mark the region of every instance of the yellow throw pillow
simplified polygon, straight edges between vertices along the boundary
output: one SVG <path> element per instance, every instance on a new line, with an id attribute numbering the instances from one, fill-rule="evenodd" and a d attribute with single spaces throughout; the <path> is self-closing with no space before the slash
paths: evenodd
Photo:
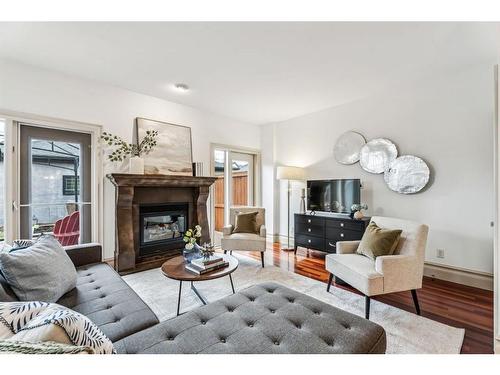
<path id="1" fill-rule="evenodd" d="M 259 233 L 256 222 L 256 217 L 259 212 L 240 212 L 236 214 L 235 221 L 235 227 L 232 233 L 252 233 L 257 234 Z"/>
<path id="2" fill-rule="evenodd" d="M 366 256 L 374 261 L 379 256 L 388 255 L 392 255 L 397 247 L 402 231 L 403 230 L 397 230 L 381 228 L 374 222 L 372 221 L 367 227 L 356 252 L 358 254 Z"/>

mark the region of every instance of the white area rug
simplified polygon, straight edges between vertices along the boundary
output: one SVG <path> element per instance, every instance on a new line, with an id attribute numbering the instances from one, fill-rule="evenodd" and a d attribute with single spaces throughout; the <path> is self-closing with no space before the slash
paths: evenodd
<path id="1" fill-rule="evenodd" d="M 437 354 L 441 353 L 454 354 L 460 353 L 465 330 L 455 328 L 379 302 L 372 300 L 371 307 L 370 320 L 379 324 L 387 331 L 387 353 L 408 353 L 413 354 L 422 353 Z M 360 316 L 364 316 L 364 297 L 332 286 L 330 293 L 326 292 L 326 284 L 270 265 L 262 269 L 259 261 L 250 258 L 239 254 L 234 254 L 240 261 L 239 267 L 233 274 L 233 280 L 237 291 L 265 281 L 274 281 L 339 308 Z M 179 282 L 165 277 L 158 268 L 134 274 L 123 276 L 125 280 L 151 308 L 161 321 L 166 320 L 175 316 L 177 303 Z M 230 279 L 225 277 L 220 279 L 196 283 L 198 290 L 210 301 L 214 301 L 231 293 Z M 183 282 L 181 305 L 181 311 L 191 310 L 202 304 L 191 290 L 188 282 Z"/>

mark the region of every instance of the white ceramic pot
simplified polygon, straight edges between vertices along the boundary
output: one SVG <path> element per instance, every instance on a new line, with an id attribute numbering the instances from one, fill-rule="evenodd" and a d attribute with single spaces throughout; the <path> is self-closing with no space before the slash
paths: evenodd
<path id="1" fill-rule="evenodd" d="M 363 211 L 356 211 L 354 214 L 354 219 L 361 220 L 364 216 L 362 212 Z"/>
<path id="2" fill-rule="evenodd" d="M 134 156 L 129 159 L 129 173 L 132 174 L 144 174 L 144 161 L 141 157 L 135 156 Z"/>

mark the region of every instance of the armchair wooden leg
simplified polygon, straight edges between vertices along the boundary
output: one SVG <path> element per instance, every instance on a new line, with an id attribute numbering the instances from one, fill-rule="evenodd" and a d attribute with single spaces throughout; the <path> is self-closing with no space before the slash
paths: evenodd
<path id="1" fill-rule="evenodd" d="M 264 268 L 264 252 L 261 252 L 261 258 L 262 268 Z"/>
<path id="2" fill-rule="evenodd" d="M 416 311 L 417 315 L 421 315 L 420 307 L 419 304 L 418 300 L 417 293 L 416 289 L 412 289 L 411 292 L 412 296 Z"/>
<path id="3" fill-rule="evenodd" d="M 329 277 L 327 288 L 327 292 L 331 291 L 330 290 L 331 285 L 333 280 L 333 274 L 331 273 L 330 272 Z"/>
<path id="4" fill-rule="evenodd" d="M 369 319 L 370 313 L 370 298 L 369 296 L 365 296 L 365 318 L 368 319 Z"/>

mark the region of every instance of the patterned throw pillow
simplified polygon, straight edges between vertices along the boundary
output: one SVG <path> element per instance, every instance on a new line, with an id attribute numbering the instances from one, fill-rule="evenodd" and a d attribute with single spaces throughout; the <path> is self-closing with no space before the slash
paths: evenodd
<path id="1" fill-rule="evenodd" d="M 91 348 L 87 347 L 63 344 L 54 342 L 31 343 L 20 341 L 4 340 L 0 340 L 0 354 L 94 354 L 94 352 Z"/>
<path id="2" fill-rule="evenodd" d="M 78 346 L 89 347 L 97 354 L 110 354 L 115 353 L 112 343 L 97 326 L 86 317 L 74 311 L 54 303 L 32 301 L 34 302 L 0 302 L 0 339 L 6 339 L 12 341 L 21 341 L 33 343 L 51 341 Z"/>

